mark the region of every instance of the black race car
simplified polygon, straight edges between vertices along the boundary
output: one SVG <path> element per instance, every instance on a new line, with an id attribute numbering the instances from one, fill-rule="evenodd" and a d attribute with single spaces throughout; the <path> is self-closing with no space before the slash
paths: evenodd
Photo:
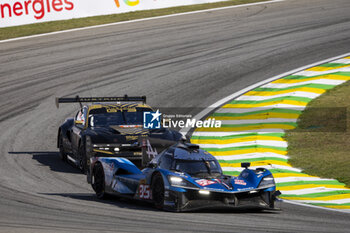
<path id="1" fill-rule="evenodd" d="M 139 138 L 145 136 L 173 141 L 180 141 L 184 139 L 181 133 L 176 131 L 163 128 L 155 129 L 147 129 L 143 128 L 143 122 L 144 112 L 154 112 L 152 108 L 146 104 L 146 97 L 130 97 L 126 96 L 122 97 L 78 97 L 72 98 L 56 98 L 56 106 L 59 107 L 59 103 L 80 103 L 80 107 L 74 118 L 69 118 L 58 128 L 57 146 L 59 149 L 62 160 L 71 162 L 80 168 L 84 173 L 89 172 L 90 157 L 121 157 L 126 158 L 136 163 L 140 163 L 142 156 L 142 150 Z M 92 103 L 87 105 L 81 103 Z"/>

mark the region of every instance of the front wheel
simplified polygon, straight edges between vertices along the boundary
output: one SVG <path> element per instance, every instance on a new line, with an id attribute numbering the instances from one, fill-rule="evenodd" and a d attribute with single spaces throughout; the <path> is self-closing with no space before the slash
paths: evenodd
<path id="1" fill-rule="evenodd" d="M 101 199 L 105 199 L 107 195 L 106 196 L 105 189 L 105 179 L 103 167 L 100 163 L 97 163 L 94 167 L 92 176 L 92 180 L 91 184 L 96 194 L 97 198 Z"/>
<path id="2" fill-rule="evenodd" d="M 162 176 L 160 173 L 157 173 L 152 179 L 152 185 L 151 185 L 153 201 L 154 201 L 155 207 L 159 209 L 163 209 L 164 205 L 164 184 Z"/>

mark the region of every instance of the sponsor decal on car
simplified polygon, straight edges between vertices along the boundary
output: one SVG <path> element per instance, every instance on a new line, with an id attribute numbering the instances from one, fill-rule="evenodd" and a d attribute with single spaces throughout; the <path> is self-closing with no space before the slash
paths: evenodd
<path id="1" fill-rule="evenodd" d="M 152 199 L 151 196 L 151 192 L 150 185 L 144 184 L 140 184 L 139 187 L 138 191 L 138 195 L 140 199 L 145 199 L 147 200 Z"/>
<path id="2" fill-rule="evenodd" d="M 254 189 L 253 187 L 251 187 L 247 188 L 237 189 L 237 191 L 248 191 Z"/>
<path id="3" fill-rule="evenodd" d="M 196 183 L 202 186 L 206 186 L 217 183 L 216 181 L 204 179 L 199 179 L 201 180 L 196 180 Z"/>
<path id="4" fill-rule="evenodd" d="M 148 157 L 148 160 L 151 160 L 158 155 L 158 153 L 155 147 L 153 150 L 152 144 L 151 146 L 149 139 L 148 141 L 147 139 L 146 146 L 147 144 L 147 149 L 146 153 Z"/>
<path id="5" fill-rule="evenodd" d="M 245 181 L 243 180 L 235 179 L 234 182 L 235 184 L 242 185 L 247 185 Z"/>

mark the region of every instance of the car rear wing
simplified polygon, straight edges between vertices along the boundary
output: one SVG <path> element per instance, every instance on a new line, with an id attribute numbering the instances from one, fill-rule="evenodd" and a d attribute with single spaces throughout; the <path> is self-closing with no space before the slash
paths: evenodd
<path id="1" fill-rule="evenodd" d="M 80 103 L 82 105 L 81 103 L 85 102 L 97 103 L 104 102 L 141 102 L 145 104 L 146 102 L 146 96 L 128 96 L 126 95 L 122 97 L 81 97 L 77 96 L 73 98 L 56 98 L 56 107 L 59 108 L 59 104 L 62 103 Z"/>

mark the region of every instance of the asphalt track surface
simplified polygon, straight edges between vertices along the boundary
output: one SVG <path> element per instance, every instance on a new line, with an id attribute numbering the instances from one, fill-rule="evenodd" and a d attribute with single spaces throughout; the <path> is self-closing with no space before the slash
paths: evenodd
<path id="1" fill-rule="evenodd" d="M 54 103 L 55 96 L 110 96 L 123 94 L 136 95 L 147 95 L 149 105 L 166 107 L 205 107 L 228 95 L 249 85 L 295 68 L 350 51 L 350 0 L 290 0 L 285 2 L 152 20 L 10 42 L 0 44 L 0 188 L 0 232 L 210 232 L 347 232 L 350 227 L 350 214 L 286 204 L 281 212 L 219 211 L 206 211 L 191 213 L 171 213 L 159 211 L 146 204 L 115 200 L 101 201 L 96 198 L 85 178 L 78 170 L 60 161 L 56 144 L 57 126 L 76 111 L 78 105 L 65 105 L 57 110 Z"/>

